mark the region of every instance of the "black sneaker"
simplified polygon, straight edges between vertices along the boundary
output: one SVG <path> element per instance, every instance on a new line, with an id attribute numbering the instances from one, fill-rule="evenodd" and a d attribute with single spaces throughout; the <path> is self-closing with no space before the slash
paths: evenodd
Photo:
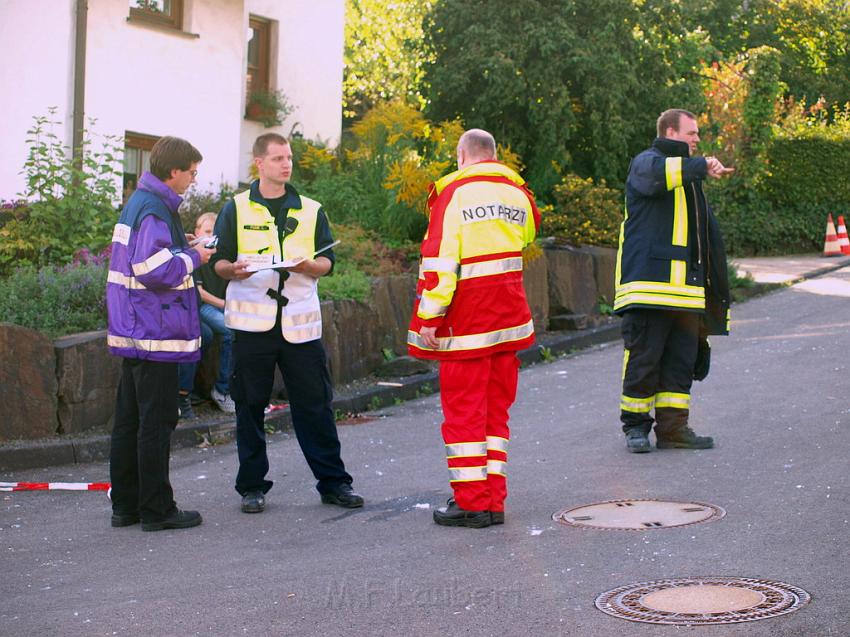
<path id="1" fill-rule="evenodd" d="M 241 511 L 245 513 L 260 513 L 264 511 L 265 503 L 264 493 L 261 491 L 249 491 L 243 495 L 241 505 Z"/>
<path id="2" fill-rule="evenodd" d="M 631 429 L 625 432 L 626 438 L 626 445 L 629 452 L 636 453 L 645 453 L 651 451 L 651 446 L 648 438 L 648 434 L 642 430 L 638 429 Z"/>
<path id="3" fill-rule="evenodd" d="M 707 436 L 698 436 L 690 427 L 684 426 L 665 434 L 662 438 L 656 433 L 657 440 L 656 445 L 658 449 L 711 449 L 714 445 L 713 437 Z"/>
<path id="4" fill-rule="evenodd" d="M 492 523 L 490 511 L 470 511 L 462 509 L 458 506 L 453 498 L 448 500 L 447 507 L 440 509 L 436 509 L 433 513 L 433 519 L 436 524 L 446 526 L 456 526 L 472 528 L 482 528 L 490 526 Z"/>
<path id="5" fill-rule="evenodd" d="M 111 526 L 116 528 L 130 526 L 139 523 L 140 518 L 138 513 L 113 513 L 111 519 Z"/>
<path id="6" fill-rule="evenodd" d="M 490 511 L 491 525 L 499 525 L 504 524 L 505 520 L 505 515 L 504 511 Z"/>
<path id="7" fill-rule="evenodd" d="M 160 521 L 142 521 L 141 526 L 143 531 L 159 531 L 169 529 L 182 529 L 197 526 L 202 523 L 202 517 L 200 513 L 196 511 L 183 511 L 176 508 L 173 512 Z"/>
<path id="8" fill-rule="evenodd" d="M 363 506 L 364 500 L 360 495 L 355 493 L 350 484 L 341 484 L 336 491 L 326 493 L 321 495 L 321 499 L 322 503 L 335 505 L 347 508 L 358 508 Z"/>
<path id="9" fill-rule="evenodd" d="M 178 416 L 180 420 L 192 419 L 195 418 L 195 414 L 193 410 L 191 399 L 189 395 L 180 394 L 178 404 Z"/>

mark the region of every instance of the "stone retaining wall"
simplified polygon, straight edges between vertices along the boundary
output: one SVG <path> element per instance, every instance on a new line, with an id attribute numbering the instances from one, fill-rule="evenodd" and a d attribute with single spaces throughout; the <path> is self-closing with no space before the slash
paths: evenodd
<path id="1" fill-rule="evenodd" d="M 0 442 L 77 433 L 110 426 L 121 361 L 107 353 L 105 330 L 78 334 L 51 341 L 36 331 L 0 322 L 0 403 L 6 407 L 0 422 Z M 384 349 L 400 356 L 406 353 L 407 328 L 415 293 L 416 275 L 378 277 L 373 281 L 371 297 L 367 303 L 348 300 L 322 302 L 323 334 L 333 381 L 342 383 L 367 376 L 377 370 L 385 361 Z M 544 256 L 529 262 L 524 273 L 524 282 L 537 329 L 546 329 L 551 315 L 567 312 L 575 314 L 593 314 L 599 297 L 613 299 L 613 272 L 616 251 L 597 248 L 552 248 L 544 251 Z M 206 353 L 198 378 L 198 391 L 207 393 L 215 374 L 218 349 L 214 346 Z"/>

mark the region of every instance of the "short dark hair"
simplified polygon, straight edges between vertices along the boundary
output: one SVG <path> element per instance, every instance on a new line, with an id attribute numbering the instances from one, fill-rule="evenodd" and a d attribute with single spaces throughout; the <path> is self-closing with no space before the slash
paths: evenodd
<path id="1" fill-rule="evenodd" d="M 672 128 L 678 132 L 679 128 L 680 118 L 684 116 L 690 119 L 696 120 L 696 115 L 689 111 L 682 109 L 668 109 L 662 113 L 657 120 L 657 137 L 664 137 L 668 128 Z"/>
<path id="2" fill-rule="evenodd" d="M 252 154 L 254 158 L 259 158 L 263 157 L 267 154 L 269 145 L 273 143 L 283 145 L 288 145 L 289 143 L 287 139 L 278 133 L 269 132 L 257 137 L 253 145 Z"/>
<path id="3" fill-rule="evenodd" d="M 201 162 L 203 158 L 200 152 L 186 140 L 175 137 L 167 136 L 159 139 L 151 149 L 150 162 L 150 172 L 158 178 L 164 181 L 170 178 L 172 170 L 189 170 L 192 164 Z"/>

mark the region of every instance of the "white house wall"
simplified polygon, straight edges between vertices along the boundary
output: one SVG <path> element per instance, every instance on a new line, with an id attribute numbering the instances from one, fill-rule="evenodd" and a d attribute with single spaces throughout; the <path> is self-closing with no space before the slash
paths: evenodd
<path id="1" fill-rule="evenodd" d="M 13 198 L 24 189 L 25 181 L 20 173 L 27 158 L 26 131 L 33 126 L 33 116 L 48 114 L 48 107 L 57 107 L 55 118 L 63 123 L 53 131 L 67 144 L 71 144 L 73 87 L 75 0 L 0 0 L 0 97 L 0 187 L 0 200 Z"/>
<path id="2" fill-rule="evenodd" d="M 204 158 L 199 170 L 198 185 L 205 189 L 217 188 L 222 181 L 234 184 L 238 170 L 243 66 L 244 32 L 239 27 L 243 22 L 244 8 L 242 0 L 196 0 L 189 3 L 184 29 L 196 37 L 127 21 L 128 7 L 126 0 L 89 0 L 88 45 L 86 84 L 86 115 L 97 118 L 97 130 L 120 135 L 127 131 L 157 136 L 172 135 L 185 138 L 199 149 Z"/>
<path id="3" fill-rule="evenodd" d="M 248 180 L 251 147 L 256 136 L 268 130 L 244 118 L 245 100 L 244 90 L 249 14 L 277 21 L 277 59 L 272 61 L 273 85 L 284 92 L 296 110 L 276 131 L 289 136 L 294 128 L 306 137 L 336 145 L 341 135 L 344 0 L 185 0 L 185 34 L 128 21 L 128 0 L 88 0 L 85 116 L 96 118 L 95 133 L 121 136 L 127 131 L 155 136 L 174 135 L 189 139 L 204 155 L 198 179 L 199 186 L 206 189 Z M 57 132 L 67 145 L 71 144 L 74 76 L 75 0 L 0 0 L 0 118 L 0 199 L 10 199 L 23 190 L 24 178 L 19 174 L 27 157 L 26 130 L 32 126 L 32 115 L 46 115 L 48 107 L 55 107 L 62 124 Z"/>
<path id="4" fill-rule="evenodd" d="M 342 119 L 341 115 L 344 35 L 344 0 L 246 0 L 246 13 L 276 21 L 278 53 L 276 75 L 271 81 L 275 88 L 282 90 L 295 109 L 282 126 L 268 129 L 255 122 L 242 120 L 241 162 L 239 169 L 240 179 L 247 182 L 253 141 L 259 135 L 270 130 L 289 136 L 294 129 L 310 140 L 318 139 L 335 147 L 341 137 Z M 246 32 L 248 28 L 248 16 L 243 24 Z"/>

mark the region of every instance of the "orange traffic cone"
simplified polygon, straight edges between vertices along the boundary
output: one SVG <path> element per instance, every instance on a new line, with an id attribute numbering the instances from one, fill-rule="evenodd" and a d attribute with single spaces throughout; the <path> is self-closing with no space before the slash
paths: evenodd
<path id="1" fill-rule="evenodd" d="M 850 239 L 848 239 L 847 229 L 846 228 L 843 215 L 839 215 L 838 220 L 838 228 L 837 235 L 840 251 L 845 255 L 850 255 Z"/>
<path id="2" fill-rule="evenodd" d="M 824 257 L 837 256 L 841 256 L 842 254 L 831 213 L 829 213 L 828 217 L 825 241 L 823 255 Z"/>

